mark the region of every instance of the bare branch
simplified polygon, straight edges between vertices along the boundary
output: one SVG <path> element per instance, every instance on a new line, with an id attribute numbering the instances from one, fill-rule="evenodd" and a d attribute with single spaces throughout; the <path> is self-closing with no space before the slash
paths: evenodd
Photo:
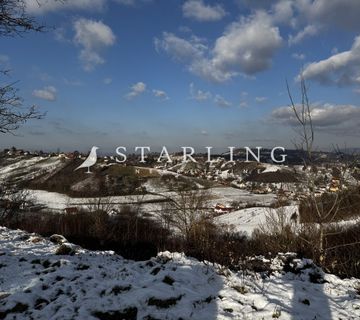
<path id="1" fill-rule="evenodd" d="M 39 32 L 44 30 L 44 26 L 38 25 L 33 17 L 29 16 L 26 12 L 26 4 L 24 0 L 0 0 L 0 36 L 17 36 L 29 31 L 34 31 Z"/>
<path id="2" fill-rule="evenodd" d="M 29 120 L 34 119 L 41 119 L 46 115 L 38 111 L 34 105 L 29 108 L 25 110 L 22 106 L 22 99 L 17 95 L 18 91 L 14 86 L 14 84 L 10 84 L 0 88 L 0 133 L 13 133 L 23 124 Z"/>
<path id="3" fill-rule="evenodd" d="M 289 98 L 290 102 L 290 106 L 300 127 L 300 131 L 297 133 L 300 137 L 300 141 L 297 145 L 297 147 L 301 146 L 301 151 L 306 151 L 306 159 L 303 159 L 306 166 L 311 164 L 312 160 L 313 143 L 315 138 L 314 133 L 311 111 L 310 103 L 308 98 L 307 89 L 303 76 L 301 74 L 301 82 L 300 86 L 301 90 L 301 105 L 296 105 L 295 103 L 287 81 L 286 80 L 286 85 Z"/>

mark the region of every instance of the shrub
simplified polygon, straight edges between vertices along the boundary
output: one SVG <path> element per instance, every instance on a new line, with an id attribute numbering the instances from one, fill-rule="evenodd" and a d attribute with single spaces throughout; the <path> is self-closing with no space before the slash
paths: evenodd
<path id="1" fill-rule="evenodd" d="M 338 193 L 325 193 L 316 199 L 316 203 L 311 199 L 303 199 L 300 203 L 299 207 L 300 221 L 303 223 L 316 222 L 314 223 L 325 222 L 334 222 L 354 218 L 360 215 L 360 187 L 353 187 L 346 190 L 341 191 Z M 321 213 L 324 212 L 319 218 L 316 207 L 321 208 Z M 334 204 L 336 204 L 336 214 L 326 214 L 334 210 Z M 319 221 L 320 218 L 323 221 Z"/>
<path id="2" fill-rule="evenodd" d="M 229 227 L 215 224 L 212 219 L 202 215 L 189 225 L 188 237 L 183 237 L 178 232 L 174 232 L 173 226 L 164 226 L 157 219 L 144 215 L 137 207 L 123 206 L 116 215 L 109 215 L 101 211 L 92 212 L 80 211 L 75 214 L 27 213 L 18 214 L 15 218 L 6 221 L 5 226 L 12 228 L 19 228 L 46 236 L 61 234 L 65 236 L 67 240 L 88 249 L 101 250 L 113 250 L 126 258 L 138 260 L 146 260 L 164 250 L 183 252 L 200 260 L 221 264 L 228 268 L 236 270 L 243 269 L 250 269 L 254 271 L 266 271 L 266 266 L 255 261 L 250 262 L 246 257 L 260 255 L 270 257 L 284 251 L 294 252 L 300 257 L 310 258 L 319 263 L 319 253 L 316 244 L 319 237 L 319 228 L 313 223 L 304 224 L 300 227 L 295 225 L 281 210 L 270 210 L 266 225 L 259 229 L 254 231 L 252 237 L 236 232 Z M 348 228 L 336 226 L 327 227 L 325 241 L 326 258 L 320 265 L 325 271 L 344 277 L 360 277 L 360 249 L 358 237 L 360 230 L 360 223 Z"/>

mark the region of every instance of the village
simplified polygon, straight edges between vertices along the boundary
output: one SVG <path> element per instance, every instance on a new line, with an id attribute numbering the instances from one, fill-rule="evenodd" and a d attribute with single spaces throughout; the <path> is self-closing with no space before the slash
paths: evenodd
<path id="1" fill-rule="evenodd" d="M 182 179 L 184 183 L 191 186 L 196 180 L 199 186 L 209 184 L 214 187 L 230 188 L 234 190 L 240 190 L 255 195 L 269 195 L 284 205 L 289 205 L 307 198 L 310 191 L 307 185 L 308 178 L 315 171 L 322 173 L 316 177 L 314 195 L 318 197 L 327 192 L 337 193 L 352 186 L 359 186 L 359 167 L 346 168 L 346 164 L 343 165 L 344 170 L 335 169 L 333 156 L 328 162 L 322 153 L 321 160 L 316 166 L 306 167 L 301 164 L 301 158 L 297 164 L 279 165 L 270 161 L 266 163 L 262 163 L 254 161 L 228 161 L 227 156 L 218 156 L 210 162 L 207 161 L 207 156 L 203 154 L 194 155 L 196 162 L 189 160 L 184 163 L 182 154 L 176 153 L 171 155 L 172 162 L 159 163 L 157 160 L 160 154 L 152 153 L 147 156 L 147 161 L 153 165 L 138 163 L 137 155 L 129 155 L 125 163 L 118 163 L 116 156 L 99 156 L 97 164 L 103 171 L 106 167 L 114 170 L 117 166 L 121 172 L 127 170 L 126 175 L 131 175 L 138 183 L 138 188 L 123 196 L 153 193 L 157 193 L 166 188 L 166 177 L 177 180 Z M 41 151 L 32 152 L 14 148 L 3 150 L 0 158 L 2 163 L 23 160 L 33 160 L 45 163 L 58 162 L 60 167 L 55 171 L 68 166 L 72 163 L 85 160 L 87 155 L 77 151 L 65 153 L 61 152 L 54 152 L 48 153 Z M 261 203 L 250 203 L 233 196 L 223 201 L 213 201 L 212 208 L 214 215 L 220 215 L 252 206 L 261 206 Z M 38 171 L 32 173 L 33 180 L 38 176 L 49 174 L 56 168 L 52 165 L 48 167 L 44 166 L 39 167 Z M 73 205 L 62 208 L 67 213 L 77 213 L 80 209 Z M 41 208 L 41 206 L 33 204 L 32 209 Z M 158 189 L 159 184 L 164 186 Z M 85 183 L 83 190 L 87 188 Z"/>

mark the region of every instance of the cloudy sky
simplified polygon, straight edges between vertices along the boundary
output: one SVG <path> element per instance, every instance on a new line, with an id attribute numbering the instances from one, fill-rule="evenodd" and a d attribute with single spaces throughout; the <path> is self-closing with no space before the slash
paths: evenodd
<path id="1" fill-rule="evenodd" d="M 1 136 L 1 147 L 14 145 L 28 149 L 61 150 L 86 150 L 94 144 L 105 150 L 112 150 L 117 146 L 151 145 L 154 149 L 162 145 L 173 147 L 189 145 L 200 148 L 208 145 L 220 148 L 230 146 L 293 146 L 296 122 L 288 107 L 289 101 L 286 90 L 286 78 L 296 100 L 300 100 L 298 76 L 302 72 L 307 82 L 309 98 L 312 104 L 317 147 L 324 149 L 336 144 L 360 148 L 360 0 L 233 0 L 221 1 L 199 0 L 90 0 L 67 1 L 40 0 L 26 0 L 27 10 L 38 22 L 47 26 L 47 32 L 11 38 L 0 38 L 0 66 L 11 70 L 11 78 L 1 78 L 1 82 L 16 82 L 26 105 L 34 104 L 47 113 L 45 120 L 30 122 L 19 131 L 17 136 Z"/>

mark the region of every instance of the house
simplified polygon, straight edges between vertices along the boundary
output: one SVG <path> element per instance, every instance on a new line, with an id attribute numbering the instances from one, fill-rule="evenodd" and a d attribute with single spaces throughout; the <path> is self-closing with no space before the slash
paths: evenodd
<path id="1" fill-rule="evenodd" d="M 338 179 L 332 178 L 329 188 L 329 191 L 332 192 L 338 192 L 340 189 L 340 180 Z"/>
<path id="2" fill-rule="evenodd" d="M 80 153 L 77 151 L 73 151 L 75 152 L 70 152 L 65 155 L 66 158 L 69 159 L 74 159 L 79 158 Z"/>
<path id="3" fill-rule="evenodd" d="M 229 206 L 224 205 L 219 203 L 217 203 L 214 208 L 214 212 L 218 214 L 228 213 L 229 212 L 233 211 L 233 208 Z"/>

